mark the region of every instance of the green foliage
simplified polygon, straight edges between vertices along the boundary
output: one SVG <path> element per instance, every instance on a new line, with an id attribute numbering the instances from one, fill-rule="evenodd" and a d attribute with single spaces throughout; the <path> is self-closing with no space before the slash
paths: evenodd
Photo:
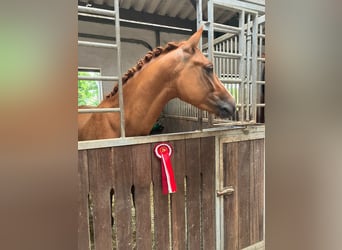
<path id="1" fill-rule="evenodd" d="M 78 83 L 78 105 L 85 105 L 96 106 L 99 104 L 100 100 L 100 96 L 99 87 L 97 82 L 93 80 L 79 80 Z M 94 73 L 90 72 L 80 71 L 78 73 L 79 76 L 94 76 Z"/>

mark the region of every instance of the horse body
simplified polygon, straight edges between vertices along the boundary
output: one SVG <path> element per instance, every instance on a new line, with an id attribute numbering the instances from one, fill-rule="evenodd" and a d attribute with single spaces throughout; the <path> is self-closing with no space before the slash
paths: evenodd
<path id="1" fill-rule="evenodd" d="M 125 122 L 125 128 L 126 136 L 133 136 L 148 135 L 153 125 L 158 118 L 163 108 L 169 100 L 177 97 L 184 101 L 202 109 L 216 114 L 224 118 L 231 116 L 235 110 L 235 103 L 234 99 L 219 80 L 213 71 L 213 66 L 209 60 L 200 52 L 197 46 L 202 33 L 202 28 L 187 40 L 178 44 L 170 43 L 164 48 L 158 48 L 146 55 L 144 61 L 140 60 L 135 68 L 129 71 L 123 78 L 123 87 Z M 79 114 L 79 140 L 103 139 L 120 137 L 120 114 L 116 112 L 114 113 L 103 113 Z M 111 108 L 119 106 L 117 87 L 99 104 L 98 108 Z"/>

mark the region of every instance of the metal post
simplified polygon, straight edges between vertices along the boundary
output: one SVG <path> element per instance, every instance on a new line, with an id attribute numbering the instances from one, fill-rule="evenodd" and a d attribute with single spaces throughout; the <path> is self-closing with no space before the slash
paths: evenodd
<path id="1" fill-rule="evenodd" d="M 120 117 L 120 125 L 121 137 L 124 138 L 125 136 L 125 122 L 124 109 L 123 90 L 122 85 L 121 70 L 121 48 L 120 27 L 119 6 L 119 0 L 114 0 L 114 10 L 116 15 L 115 20 L 116 43 L 117 47 L 117 71 L 119 76 L 118 83 L 119 88 L 118 89 L 119 97 Z"/>
<path id="2" fill-rule="evenodd" d="M 240 99 L 239 121 L 244 121 L 244 111 L 245 107 L 244 98 L 244 94 L 245 74 L 245 32 L 243 28 L 242 28 L 239 35 L 239 54 L 241 54 L 241 57 L 239 65 L 239 76 L 241 80 L 240 89 L 239 87 L 240 93 L 239 92 Z M 241 10 L 239 18 L 239 27 L 244 27 L 245 19 L 245 11 Z"/>
<path id="3" fill-rule="evenodd" d="M 219 250 L 224 249 L 224 212 L 223 201 L 222 197 L 220 197 L 216 196 L 215 201 L 215 211 L 216 217 L 215 215 L 216 223 L 216 250 Z M 220 138 L 216 136 L 215 139 L 215 159 L 216 163 L 215 170 L 215 190 L 219 190 L 223 188 L 223 160 L 222 156 L 223 154 L 223 149 L 222 144 Z"/>
<path id="4" fill-rule="evenodd" d="M 251 15 L 249 12 L 247 15 L 247 25 L 246 44 L 247 48 L 246 49 L 246 73 L 245 92 L 246 114 L 246 120 L 249 121 L 250 121 L 250 114 L 251 94 L 250 88 L 251 74 L 251 41 Z"/>
<path id="5" fill-rule="evenodd" d="M 257 37 L 258 25 L 257 21 L 258 15 L 255 15 L 254 17 L 252 30 L 253 28 L 252 37 L 252 73 L 251 71 L 252 85 L 252 118 L 254 122 L 256 122 L 257 116 L 257 105 L 256 107 L 257 101 L 257 82 L 256 84 L 257 78 L 257 54 L 258 50 Z"/>
<path id="6" fill-rule="evenodd" d="M 208 14 L 208 59 L 214 63 L 213 49 L 214 33 L 214 5 L 213 0 L 208 0 L 207 4 Z M 209 127 L 212 127 L 213 125 L 213 115 L 208 113 L 208 123 Z"/>
<path id="7" fill-rule="evenodd" d="M 203 19 L 202 12 L 202 0 L 196 0 L 197 19 L 197 30 L 203 25 L 202 23 Z M 198 128 L 201 132 L 203 129 L 203 112 L 201 109 L 197 108 L 198 114 Z M 200 38 L 199 47 L 199 48 L 202 53 L 202 37 Z"/>

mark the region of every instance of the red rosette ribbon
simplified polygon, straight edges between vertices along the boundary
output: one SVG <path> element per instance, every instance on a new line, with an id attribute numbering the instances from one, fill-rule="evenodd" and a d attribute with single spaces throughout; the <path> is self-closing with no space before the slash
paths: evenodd
<path id="1" fill-rule="evenodd" d="M 172 155 L 173 151 L 173 150 L 170 144 L 166 143 L 160 143 L 156 145 L 155 144 L 154 151 L 155 155 L 160 159 L 161 159 L 162 178 L 162 186 L 163 194 L 175 193 L 176 191 L 176 184 L 175 180 L 172 166 L 170 156 Z"/>

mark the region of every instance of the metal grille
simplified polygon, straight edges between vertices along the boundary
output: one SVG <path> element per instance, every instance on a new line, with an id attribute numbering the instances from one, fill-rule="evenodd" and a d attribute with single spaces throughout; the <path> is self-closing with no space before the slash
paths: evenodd
<path id="1" fill-rule="evenodd" d="M 107 49 L 116 49 L 118 73 L 119 75 L 121 71 L 121 49 L 120 28 L 119 5 L 119 0 L 114 0 L 114 10 L 106 10 L 97 8 L 78 6 L 78 11 L 80 15 L 80 13 L 93 14 L 106 17 L 115 17 L 115 28 L 116 42 L 115 44 L 84 41 L 78 41 L 78 46 L 87 46 L 100 48 Z M 113 81 L 117 81 L 119 89 L 118 91 L 119 95 L 119 108 L 114 108 L 80 109 L 78 111 L 79 113 L 110 112 L 120 112 L 120 124 L 121 138 L 125 137 L 125 127 L 124 114 L 123 101 L 122 80 L 120 76 L 99 76 L 95 77 L 78 77 L 79 80 L 92 80 Z"/>
<path id="2" fill-rule="evenodd" d="M 209 0 L 207 4 L 208 15 L 208 20 L 202 20 L 202 0 L 197 4 L 198 20 L 198 26 L 204 25 L 205 30 L 208 32 L 207 42 L 201 46 L 203 53 L 214 63 L 215 72 L 221 81 L 236 100 L 237 107 L 237 111 L 234 117 L 230 120 L 227 119 L 223 120 L 201 111 L 196 108 L 177 99 L 169 102 L 164 110 L 165 116 L 174 117 L 180 117 L 193 120 L 198 118 L 199 122 L 207 121 L 210 126 L 220 123 L 240 124 L 243 123 L 256 123 L 258 113 L 260 114 L 265 106 L 263 95 L 265 81 L 263 77 L 265 60 L 264 55 L 264 45 L 265 35 L 264 30 L 265 18 L 261 11 L 241 8 L 227 2 Z M 222 9 L 228 12 L 232 10 L 236 11 L 239 16 L 239 22 L 236 26 L 214 22 L 215 18 L 215 13 Z M 219 36 L 214 39 L 214 33 Z"/>

